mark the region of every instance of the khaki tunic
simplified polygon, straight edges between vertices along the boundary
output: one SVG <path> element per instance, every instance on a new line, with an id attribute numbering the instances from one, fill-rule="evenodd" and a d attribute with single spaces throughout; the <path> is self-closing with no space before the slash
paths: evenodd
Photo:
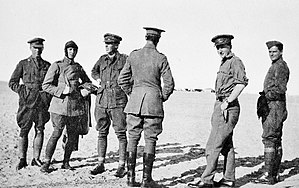
<path id="1" fill-rule="evenodd" d="M 62 61 L 54 62 L 50 67 L 45 77 L 44 81 L 42 85 L 43 90 L 49 93 L 53 96 L 52 100 L 50 104 L 49 112 L 55 113 L 60 115 L 69 116 L 77 116 L 82 115 L 86 113 L 85 106 L 85 102 L 83 96 L 82 96 L 78 87 L 82 84 L 86 82 L 91 82 L 83 68 L 80 64 L 69 59 L 65 57 Z M 70 94 L 64 95 L 63 92 L 67 84 L 71 88 Z"/>
<path id="2" fill-rule="evenodd" d="M 222 62 L 217 73 L 217 79 L 216 77 L 215 87 L 216 97 L 229 97 L 234 88 L 236 84 L 243 84 L 246 86 L 248 83 L 248 79 L 246 76 L 245 68 L 240 58 L 239 58 L 232 53 L 231 56 L 230 56 L 223 61 Z"/>
<path id="3" fill-rule="evenodd" d="M 40 59 L 39 63 L 30 56 L 29 58 L 20 61 L 17 65 L 9 81 L 9 86 L 14 92 L 18 93 L 19 97 L 19 107 L 24 106 L 30 108 L 34 108 L 38 107 L 43 108 L 47 108 L 49 104 L 50 98 L 46 94 L 42 92 L 42 83 L 49 68 L 51 64 L 43 59 Z M 19 84 L 21 79 L 22 79 L 23 84 Z"/>
<path id="4" fill-rule="evenodd" d="M 94 66 L 91 75 L 93 79 L 98 80 L 96 79 L 101 79 L 101 86 L 98 91 L 97 94 L 96 103 L 96 107 L 111 109 L 114 108 L 125 107 L 125 106 L 127 102 L 127 97 L 125 93 L 120 87 L 117 82 L 118 76 L 124 65 L 126 63 L 127 55 L 117 52 L 115 56 L 115 60 L 113 61 L 112 62 L 107 54 L 101 56 Z"/>
<path id="5" fill-rule="evenodd" d="M 154 45 L 146 44 L 142 49 L 133 51 L 129 56 L 126 63 L 119 76 L 118 82 L 121 87 L 130 97 L 128 102 L 124 111 L 127 113 L 146 116 L 151 116 L 164 117 L 163 102 L 166 101 L 173 92 L 174 88 L 174 82 L 170 68 L 166 56 L 161 53 L 159 53 Z M 161 76 L 163 79 L 163 89 L 161 86 Z"/>
<path id="6" fill-rule="evenodd" d="M 271 66 L 268 71 L 264 81 L 264 89 L 265 95 L 267 99 L 269 108 L 269 112 L 267 116 L 262 116 L 262 120 L 263 132 L 262 136 L 263 142 L 266 147 L 276 147 L 281 146 L 282 137 L 283 123 L 287 118 L 288 113 L 286 106 L 286 98 L 285 94 L 287 90 L 287 85 L 289 78 L 290 71 L 285 61 L 281 58 L 274 62 L 273 62 Z"/>

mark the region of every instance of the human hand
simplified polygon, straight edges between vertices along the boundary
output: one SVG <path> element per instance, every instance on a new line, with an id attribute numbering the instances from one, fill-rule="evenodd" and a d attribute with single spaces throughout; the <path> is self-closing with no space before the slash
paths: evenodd
<path id="1" fill-rule="evenodd" d="M 101 79 L 98 79 L 96 80 L 99 86 L 101 87 Z"/>
<path id="2" fill-rule="evenodd" d="M 228 105 L 229 105 L 228 101 L 224 101 L 221 105 L 221 109 L 223 112 L 226 108 L 227 110 Z"/>
<path id="3" fill-rule="evenodd" d="M 80 91 L 82 96 L 85 97 L 89 95 L 91 93 L 86 89 L 81 89 Z"/>
<path id="4" fill-rule="evenodd" d="M 66 95 L 70 93 L 70 87 L 66 85 L 64 90 L 63 93 L 64 94 Z"/>
<path id="5" fill-rule="evenodd" d="M 228 120 L 228 110 L 226 109 L 222 111 L 223 116 L 226 123 Z"/>

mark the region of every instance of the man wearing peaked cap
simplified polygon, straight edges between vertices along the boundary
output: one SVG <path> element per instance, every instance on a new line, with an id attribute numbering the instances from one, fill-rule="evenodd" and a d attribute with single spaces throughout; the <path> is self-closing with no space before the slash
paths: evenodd
<path id="1" fill-rule="evenodd" d="M 108 33 L 107 32 L 104 36 L 104 42 L 107 43 L 115 43 L 119 44 L 122 39 L 120 36 L 114 34 Z"/>
<path id="2" fill-rule="evenodd" d="M 20 160 L 16 168 L 19 170 L 27 166 L 27 161 L 28 138 L 29 132 L 33 125 L 34 124 L 35 135 L 33 141 L 33 158 L 31 162 L 31 166 L 41 166 L 42 164 L 40 159 L 40 155 L 42 148 L 44 136 L 44 132 L 45 124 L 49 121 L 50 115 L 47 110 L 51 99 L 51 96 L 46 93 L 42 91 L 42 83 L 44 79 L 45 75 L 47 71 L 50 66 L 49 62 L 42 59 L 41 55 L 43 51 L 44 47 L 43 43 L 45 40 L 41 38 L 35 38 L 27 42 L 30 44 L 31 55 L 30 57 L 20 61 L 17 65 L 9 81 L 9 86 L 14 92 L 18 93 L 19 97 L 19 106 L 17 114 L 17 123 L 20 128 L 19 141 L 18 147 L 19 151 L 18 155 Z M 21 78 L 23 83 L 22 85 L 20 82 Z"/>
<path id="3" fill-rule="evenodd" d="M 281 52 L 283 49 L 283 44 L 281 42 L 277 41 L 269 41 L 267 42 L 266 43 L 266 44 L 268 48 L 269 49 L 273 47 L 273 46 L 280 47 Z"/>
<path id="4" fill-rule="evenodd" d="M 118 82 L 121 87 L 130 97 L 125 109 L 127 116 L 127 125 L 129 141 L 128 143 L 127 164 L 128 173 L 127 174 L 127 185 L 131 187 L 141 186 L 135 180 L 135 171 L 137 151 L 137 146 L 140 139 L 142 131 L 144 131 L 145 147 L 143 157 L 143 174 L 141 187 L 156 187 L 158 186 L 152 178 L 152 173 L 153 163 L 155 159 L 156 144 L 158 137 L 158 135 L 162 133 L 162 123 L 164 115 L 163 102 L 167 101 L 169 97 L 173 92 L 174 88 L 174 82 L 168 61 L 166 56 L 158 52 L 156 48 L 163 30 L 150 27 L 145 27 L 146 31 L 146 44 L 142 49 L 131 52 L 124 67 L 119 75 Z M 162 79 L 163 77 L 163 88 L 161 84 Z"/>
<path id="5" fill-rule="evenodd" d="M 45 40 L 41 38 L 35 38 L 30 40 L 26 43 L 28 43 L 34 47 L 41 48 L 43 47 L 43 43 Z"/>
<path id="6" fill-rule="evenodd" d="M 166 31 L 164 31 L 164 30 L 156 28 L 150 27 L 143 27 L 146 31 L 146 35 L 152 35 L 161 36 L 161 33 Z"/>
<path id="7" fill-rule="evenodd" d="M 102 55 L 95 64 L 91 72 L 92 78 L 97 81 L 99 88 L 97 95 L 95 107 L 95 118 L 97 123 L 96 128 L 98 132 L 98 165 L 94 169 L 89 172 L 93 175 L 96 175 L 104 172 L 105 168 L 104 166 L 107 147 L 107 138 L 111 121 L 119 142 L 119 162 L 117 170 L 114 175 L 121 178 L 125 176 L 126 146 L 127 148 L 126 125 L 126 116 L 123 110 L 127 102 L 127 97 L 123 90 L 122 91 L 117 82 L 118 76 L 126 61 L 128 55 L 119 53 L 118 48 L 122 38 L 114 34 L 108 33 L 104 35 L 106 54 Z"/>
<path id="8" fill-rule="evenodd" d="M 247 86 L 248 82 L 245 71 L 245 68 L 241 60 L 231 52 L 232 46 L 231 41 L 234 37 L 231 35 L 224 34 L 213 37 L 211 41 L 213 42 L 221 59 L 221 64 L 217 73 L 215 88 L 216 98 L 214 109 L 211 120 L 212 127 L 209 138 L 206 145 L 206 150 L 205 150 L 207 165 L 205 170 L 201 176 L 201 181 L 194 184 L 189 184 L 198 187 L 235 187 L 235 155 L 233 143 L 233 131 L 238 121 L 240 112 L 240 105 L 238 99 L 238 97 L 246 86 Z M 213 181 L 218 163 L 218 158 L 221 153 L 224 157 L 225 164 L 224 168 L 223 177 L 218 183 Z"/>
<path id="9" fill-rule="evenodd" d="M 211 40 L 215 45 L 216 46 L 228 44 L 231 44 L 231 40 L 235 38 L 234 37 L 233 35 L 224 34 L 222 35 L 218 35 L 212 38 Z"/>
<path id="10" fill-rule="evenodd" d="M 276 184 L 279 180 L 279 169 L 281 161 L 282 155 L 282 134 L 283 122 L 287 119 L 286 98 L 287 85 L 289 78 L 290 72 L 286 62 L 284 61 L 282 56 L 283 50 L 283 44 L 278 41 L 268 41 L 266 43 L 271 61 L 271 65 L 264 80 L 264 88 L 262 92 L 260 92 L 261 96 L 258 98 L 266 98 L 266 111 L 261 113 L 260 114 L 258 110 L 258 117 L 261 117 L 262 125 L 263 128 L 262 139 L 264 146 L 265 174 L 259 179 L 263 182 L 270 184 Z M 259 104 L 256 106 L 260 106 Z"/>

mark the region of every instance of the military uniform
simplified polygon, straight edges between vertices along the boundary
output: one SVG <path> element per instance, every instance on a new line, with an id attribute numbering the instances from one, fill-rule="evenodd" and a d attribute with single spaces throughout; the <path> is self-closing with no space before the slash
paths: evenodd
<path id="1" fill-rule="evenodd" d="M 202 182 L 207 185 L 213 185 L 213 181 L 216 171 L 218 160 L 220 153 L 224 156 L 224 163 L 223 178 L 220 184 L 228 180 L 234 187 L 235 175 L 235 156 L 233 142 L 233 130 L 238 122 L 240 111 L 240 106 L 237 98 L 229 103 L 227 108 L 223 111 L 220 106 L 225 102 L 227 102 L 227 98 L 231 95 L 236 85 L 240 84 L 247 85 L 248 81 L 245 71 L 245 68 L 241 60 L 231 52 L 227 56 L 223 58 L 218 71 L 215 85 L 216 101 L 214 105 L 214 109 L 211 120 L 211 124 L 212 126 L 209 138 L 207 142 L 205 154 L 206 154 L 207 166 L 201 177 Z M 231 39 L 233 39 L 233 35 L 218 35 L 212 39 L 216 47 L 223 45 L 231 45 Z"/>
<path id="2" fill-rule="evenodd" d="M 49 166 L 50 162 L 55 150 L 58 141 L 62 134 L 64 128 L 66 125 L 66 129 L 68 138 L 65 148 L 64 159 L 62 168 L 70 168 L 68 163 L 72 152 L 76 144 L 78 144 L 79 135 L 77 131 L 77 128 L 82 121 L 82 119 L 87 112 L 85 108 L 85 102 L 79 88 L 80 85 L 89 82 L 91 82 L 86 73 L 81 65 L 73 60 L 68 58 L 67 53 L 63 60 L 55 62 L 51 65 L 45 78 L 42 87 L 44 91 L 54 96 L 53 97 L 49 108 L 49 112 L 51 112 L 51 118 L 54 130 L 47 144 L 46 150 L 45 161 L 46 162 L 42 168 L 41 171 L 45 172 L 49 171 Z M 70 47 L 78 49 L 77 45 L 72 41 L 68 41 L 65 46 L 65 50 Z M 68 94 L 62 94 L 66 86 L 70 86 L 70 90 Z"/>
<path id="3" fill-rule="evenodd" d="M 151 180 L 151 168 L 154 160 L 156 143 L 158 139 L 158 135 L 162 133 L 162 122 L 164 117 L 163 104 L 169 97 L 172 93 L 174 89 L 174 82 L 168 61 L 165 55 L 157 51 L 155 44 L 149 42 L 141 49 L 133 51 L 129 56 L 125 65 L 119 76 L 118 83 L 122 88 L 130 97 L 125 109 L 126 114 L 127 112 L 127 124 L 129 141 L 128 144 L 129 160 L 128 169 L 131 173 L 128 178 L 132 177 L 134 162 L 136 158 L 137 146 L 140 139 L 142 131 L 144 131 L 145 146 L 144 151 L 144 174 L 143 180 Z M 160 38 L 161 30 L 154 28 L 145 28 L 147 31 L 147 35 L 153 35 Z M 132 184 L 132 180 L 128 179 L 128 185 Z M 161 85 L 161 76 L 163 79 L 163 89 Z"/>
<path id="4" fill-rule="evenodd" d="M 28 144 L 28 135 L 31 128 L 34 122 L 35 133 L 35 137 L 33 143 L 33 159 L 31 165 L 41 165 L 40 157 L 40 153 L 42 148 L 45 124 L 49 121 L 50 116 L 47 111 L 51 97 L 42 91 L 41 86 L 44 79 L 46 73 L 50 65 L 50 63 L 42 59 L 39 55 L 35 56 L 32 55 L 28 58 L 20 61 L 17 65 L 9 81 L 9 86 L 14 92 L 18 93 L 19 97 L 19 106 L 17 114 L 17 123 L 20 128 L 19 141 L 19 155 L 20 161 L 17 167 L 17 170 L 27 166 L 26 158 L 27 154 Z M 34 38 L 28 42 L 32 50 L 38 50 L 42 54 L 44 39 L 40 38 Z M 22 79 L 23 84 L 19 84 L 21 79 Z"/>
<path id="5" fill-rule="evenodd" d="M 282 128 L 283 124 L 287 117 L 286 98 L 285 94 L 287 89 L 287 83 L 289 79 L 289 69 L 285 61 L 284 61 L 282 57 L 277 60 L 278 61 L 272 62 L 271 66 L 268 71 L 264 81 L 264 92 L 266 97 L 268 101 L 269 109 L 271 109 L 268 116 L 263 118 L 263 129 L 264 131 L 262 136 L 264 145 L 266 146 L 273 147 L 276 145 L 281 145 Z"/>
<path id="6" fill-rule="evenodd" d="M 286 63 L 281 56 L 279 58 L 272 62 L 272 64 L 268 71 L 264 81 L 264 86 L 263 93 L 267 99 L 268 107 L 269 111 L 265 114 L 262 115 L 262 124 L 263 130 L 262 139 L 265 149 L 264 153 L 265 155 L 265 166 L 268 173 L 268 179 L 270 180 L 270 184 L 276 183 L 278 181 L 277 176 L 279 172 L 279 167 L 281 162 L 282 154 L 282 136 L 283 122 L 287 119 L 286 98 L 285 94 L 287 89 L 287 83 L 289 79 L 289 69 Z M 266 43 L 268 49 L 274 46 L 279 45 L 283 46 L 281 42 L 275 41 L 270 41 Z"/>
<path id="7" fill-rule="evenodd" d="M 127 96 L 117 83 L 118 76 L 123 67 L 125 63 L 127 58 L 127 54 L 121 54 L 117 51 L 115 51 L 113 58 L 110 58 L 108 54 L 102 55 L 96 63 L 93 68 L 91 72 L 92 78 L 96 80 L 100 80 L 100 86 L 98 90 L 95 105 L 95 111 L 94 113 L 97 124 L 96 129 L 98 132 L 98 144 L 99 166 L 94 170 L 90 172 L 95 175 L 104 171 L 104 165 L 107 147 L 107 137 L 109 132 L 109 128 L 111 124 L 111 122 L 116 134 L 119 141 L 119 158 L 120 168 L 124 169 L 125 160 L 126 149 L 127 145 L 126 128 L 126 116 L 123 110 L 127 102 Z M 113 43 L 119 44 L 122 39 L 120 36 L 108 33 L 104 35 L 104 41 L 106 44 Z M 121 176 L 123 175 L 116 174 L 116 176 Z"/>

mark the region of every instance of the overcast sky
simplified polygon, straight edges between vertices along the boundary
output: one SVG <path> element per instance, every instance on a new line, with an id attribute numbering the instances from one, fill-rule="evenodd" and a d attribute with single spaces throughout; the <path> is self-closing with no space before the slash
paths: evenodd
<path id="1" fill-rule="evenodd" d="M 28 1 L 12 0 L 0 0 L 0 50 L 1 68 L 0 80 L 8 81 L 17 63 L 31 55 L 27 41 L 35 37 L 41 37 L 45 39 L 45 47 L 42 57 L 52 63 L 63 58 L 64 54 L 63 49 L 66 42 L 73 39 L 79 46 L 79 51 L 75 61 L 81 63 L 89 76 L 93 66 L 99 57 L 105 53 L 103 35 L 108 32 L 120 35 L 123 39 L 119 48 L 119 52 L 128 54 L 135 49 L 142 48 L 145 43 L 143 26 L 157 27 L 165 30 L 158 45 L 158 50 L 167 56 L 176 82 L 176 88 L 214 88 L 215 79 L 220 63 L 220 59 L 210 39 L 218 34 L 231 34 L 235 36 L 232 42 L 234 54 L 241 58 L 246 68 L 246 72 L 249 79 L 249 84 L 243 92 L 250 93 L 256 93 L 262 90 L 264 78 L 271 64 L 265 42 L 269 40 L 280 40 L 284 45 L 284 51 L 283 56 L 289 67 L 291 72 L 288 88 L 288 94 L 299 95 L 299 62 L 297 48 L 299 40 L 299 0 L 293 0 L 214 0 L 153 0 L 149 1 L 135 0 L 111 0 L 107 1 L 97 0 L 32 0 Z"/>

